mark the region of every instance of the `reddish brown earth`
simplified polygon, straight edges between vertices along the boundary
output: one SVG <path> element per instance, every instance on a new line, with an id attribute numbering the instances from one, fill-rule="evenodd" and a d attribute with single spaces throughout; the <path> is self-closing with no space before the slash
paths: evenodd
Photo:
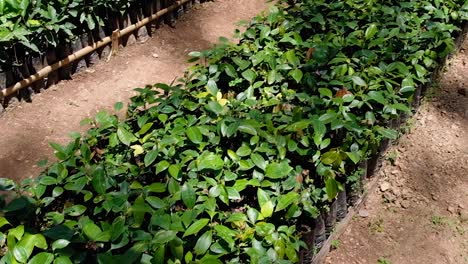
<path id="1" fill-rule="evenodd" d="M 151 39 L 123 49 L 107 63 L 103 62 L 73 77 L 72 81 L 64 81 L 34 97 L 32 103 L 22 103 L 0 116 L 0 176 L 17 180 L 36 176 L 41 172 L 36 163 L 43 159 L 53 159 L 53 152 L 48 143 L 52 141 L 64 144 L 69 141 L 68 132 L 85 130 L 79 124 L 81 120 L 94 115 L 97 111 L 105 109 L 110 110 L 116 101 L 127 101 L 134 93 L 132 89 L 160 82 L 170 82 L 182 75 L 187 65 L 187 54 L 191 51 L 207 49 L 217 42 L 219 36 L 232 37 L 239 20 L 248 20 L 267 8 L 266 0 L 215 0 L 196 6 L 177 21 L 174 28 L 167 26 L 158 29 Z"/>
<path id="2" fill-rule="evenodd" d="M 468 39 L 465 39 L 460 51 L 450 59 L 441 75 L 440 82 L 406 128 L 411 131 L 401 138 L 398 144 L 387 152 L 387 160 L 379 173 L 379 181 L 377 189 L 369 195 L 364 207 L 352 221 L 342 236 L 333 243 L 338 248 L 329 254 L 326 263 L 361 264 L 468 264 L 468 83 Z"/>

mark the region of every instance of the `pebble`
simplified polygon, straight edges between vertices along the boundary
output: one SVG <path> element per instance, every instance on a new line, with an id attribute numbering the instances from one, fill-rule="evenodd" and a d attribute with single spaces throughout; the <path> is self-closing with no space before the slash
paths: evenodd
<path id="1" fill-rule="evenodd" d="M 390 189 L 391 186 L 390 183 L 386 182 L 384 182 L 380 185 L 380 189 L 383 193 L 384 192 Z"/>
<path id="2" fill-rule="evenodd" d="M 410 201 L 406 200 L 404 200 L 400 202 L 401 207 L 405 209 L 409 208 L 410 206 Z"/>
<path id="3" fill-rule="evenodd" d="M 459 213 L 461 222 L 468 222 L 468 211 L 466 210 L 461 211 Z"/>
<path id="4" fill-rule="evenodd" d="M 452 206 L 448 206 L 447 211 L 453 214 L 456 213 L 456 208 Z"/>
<path id="5" fill-rule="evenodd" d="M 385 199 L 389 202 L 394 202 L 396 199 L 396 197 L 392 194 L 389 192 L 385 192 L 383 195 Z"/>
<path id="6" fill-rule="evenodd" d="M 395 188 L 393 189 L 392 190 L 393 194 L 398 197 L 399 196 L 401 195 L 401 191 L 399 189 Z"/>
<path id="7" fill-rule="evenodd" d="M 370 214 L 368 210 L 362 209 L 358 211 L 358 213 L 360 217 L 366 218 L 369 217 Z"/>
<path id="8" fill-rule="evenodd" d="M 157 58 L 159 58 L 159 55 L 155 53 L 154 54 L 153 52 L 152 57 Z"/>

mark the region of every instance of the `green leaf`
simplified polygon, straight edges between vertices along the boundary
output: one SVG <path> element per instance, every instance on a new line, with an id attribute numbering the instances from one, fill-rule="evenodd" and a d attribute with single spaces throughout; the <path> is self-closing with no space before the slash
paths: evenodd
<path id="1" fill-rule="evenodd" d="M 222 105 L 215 101 L 211 101 L 205 106 L 207 110 L 212 112 L 217 115 L 219 115 L 224 111 L 224 107 Z"/>
<path id="2" fill-rule="evenodd" d="M 188 56 L 193 57 L 198 57 L 196 58 L 203 57 L 203 53 L 201 53 L 203 52 L 193 51 L 189 53 Z"/>
<path id="3" fill-rule="evenodd" d="M 370 91 L 368 94 L 369 98 L 381 104 L 385 105 L 386 103 L 386 101 L 382 93 L 383 92 L 377 91 Z"/>
<path id="4" fill-rule="evenodd" d="M 216 83 L 213 79 L 209 79 L 211 80 L 208 80 L 207 85 L 207 89 L 210 94 L 214 96 L 216 96 L 219 90 Z"/>
<path id="5" fill-rule="evenodd" d="M 235 240 L 232 238 L 234 237 L 238 234 L 237 233 L 229 228 L 223 225 L 222 225 L 219 224 L 214 226 L 215 232 L 216 230 L 216 235 L 220 237 L 225 241 L 227 242 L 230 248 L 233 248 L 235 245 Z"/>
<path id="6" fill-rule="evenodd" d="M 272 215 L 274 211 L 274 205 L 272 201 L 270 201 L 272 200 L 268 201 L 262 206 L 261 207 L 261 214 L 264 218 L 268 218 L 268 217 L 272 216 Z"/>
<path id="7" fill-rule="evenodd" d="M 194 250 L 197 255 L 204 255 L 211 245 L 212 241 L 212 232 L 211 230 L 206 232 L 198 239 L 194 248 Z"/>
<path id="8" fill-rule="evenodd" d="M 207 218 L 202 218 L 193 223 L 192 225 L 188 227 L 183 236 L 184 237 L 191 235 L 196 234 L 208 224 L 210 220 Z"/>
<path id="9" fill-rule="evenodd" d="M 1 216 L 0 219 L 0 228 L 4 226 L 5 225 L 10 224 L 9 222 L 5 217 Z"/>
<path id="10" fill-rule="evenodd" d="M 346 152 L 347 155 L 351 161 L 352 161 L 356 164 L 358 164 L 360 160 L 360 156 L 359 152 Z"/>
<path id="11" fill-rule="evenodd" d="M 289 72 L 289 73 L 297 83 L 300 83 L 301 79 L 302 81 L 303 76 L 303 72 L 299 69 L 294 69 Z"/>
<path id="12" fill-rule="evenodd" d="M 285 56 L 288 61 L 288 62 L 294 66 L 298 66 L 300 64 L 300 60 L 297 57 L 295 53 L 295 50 L 289 50 L 283 54 L 285 55 Z"/>
<path id="13" fill-rule="evenodd" d="M 152 241 L 153 243 L 158 244 L 165 244 L 171 241 L 177 237 L 177 232 L 172 230 L 162 230 L 155 233 L 154 238 Z"/>
<path id="14" fill-rule="evenodd" d="M 59 239 L 52 243 L 52 250 L 55 251 L 57 249 L 61 249 L 67 247 L 70 243 L 71 242 L 65 239 Z"/>
<path id="15" fill-rule="evenodd" d="M 196 144 L 200 144 L 203 140 L 203 136 L 198 127 L 194 126 L 190 127 L 186 130 L 187 137 L 192 141 L 192 142 Z"/>
<path id="16" fill-rule="evenodd" d="M 191 209 L 192 208 L 195 206 L 196 200 L 196 193 L 192 186 L 190 184 L 186 183 L 182 186 L 181 191 L 181 196 L 182 200 L 187 207 Z"/>
<path id="17" fill-rule="evenodd" d="M 145 190 L 146 189 L 150 192 L 158 193 L 162 193 L 166 191 L 166 185 L 162 183 L 152 183 L 151 185 L 147 186 L 145 186 Z"/>
<path id="18" fill-rule="evenodd" d="M 338 192 L 339 187 L 339 183 L 332 177 L 327 177 L 327 178 L 325 181 L 325 187 L 327 196 L 329 201 L 330 201 L 336 197 Z"/>
<path id="19" fill-rule="evenodd" d="M 48 264 L 52 263 L 54 259 L 54 255 L 50 253 L 45 252 L 41 252 L 29 260 L 28 264 Z"/>
<path id="20" fill-rule="evenodd" d="M 277 179 L 286 177 L 293 169 L 288 163 L 287 161 L 283 161 L 279 163 L 273 162 L 267 165 L 265 171 L 265 176 L 270 178 Z"/>
<path id="21" fill-rule="evenodd" d="M 168 161 L 164 160 L 157 163 L 156 168 L 156 174 L 158 174 L 162 172 L 167 169 L 170 165 L 170 163 Z"/>
<path id="22" fill-rule="evenodd" d="M 266 192 L 260 188 L 258 188 L 257 193 L 257 197 L 260 208 L 261 207 L 269 201 L 271 200 L 270 197 L 267 192 Z"/>
<path id="23" fill-rule="evenodd" d="M 71 216 L 79 216 L 83 214 L 86 210 L 87 208 L 85 206 L 81 205 L 75 205 L 65 209 L 64 212 L 65 213 Z"/>
<path id="24" fill-rule="evenodd" d="M 98 167 L 97 167 L 93 174 L 93 177 L 91 182 L 93 187 L 99 195 L 100 194 L 105 194 L 107 189 L 107 185 L 105 176 L 105 172 L 103 168 L 100 166 Z"/>
<path id="25" fill-rule="evenodd" d="M 406 78 L 402 80 L 401 88 L 400 91 L 399 89 L 400 93 L 404 93 L 413 92 L 416 90 L 414 84 L 413 80 L 410 78 Z"/>
<path id="26" fill-rule="evenodd" d="M 118 216 L 120 217 L 117 217 L 113 220 L 111 228 L 111 240 L 114 241 L 119 238 L 121 234 L 125 231 L 126 227 L 125 226 L 125 218 L 122 216 Z"/>
<path id="27" fill-rule="evenodd" d="M 111 238 L 111 234 L 110 230 L 109 230 L 102 232 L 97 235 L 95 239 L 95 241 L 100 242 L 109 242 Z"/>
<path id="28" fill-rule="evenodd" d="M 53 177 L 49 176 L 44 176 L 40 178 L 39 183 L 43 185 L 53 185 L 57 184 L 57 179 Z"/>
<path id="29" fill-rule="evenodd" d="M 138 130 L 138 134 L 143 135 L 147 133 L 149 129 L 151 129 L 154 124 L 155 123 L 148 123 L 144 125 L 143 125 L 139 131 Z"/>
<path id="30" fill-rule="evenodd" d="M 267 83 L 271 85 L 272 84 L 276 82 L 278 73 L 277 72 L 276 70 L 271 70 L 268 75 L 267 82 Z"/>
<path id="31" fill-rule="evenodd" d="M 54 264 L 73 264 L 71 260 L 70 261 L 69 257 L 65 256 L 61 256 L 57 257 L 54 261 Z"/>
<path id="32" fill-rule="evenodd" d="M 378 31 L 377 26 L 375 23 L 373 23 L 366 29 L 365 34 L 365 38 L 368 39 L 372 38 Z"/>
<path id="33" fill-rule="evenodd" d="M 27 250 L 22 246 L 16 245 L 13 249 L 13 254 L 16 260 L 22 263 L 28 262 L 27 261 L 29 257 Z"/>
<path id="34" fill-rule="evenodd" d="M 250 156 L 255 165 L 259 168 L 263 170 L 265 170 L 267 164 L 265 160 L 262 156 L 262 155 L 256 153 L 252 153 L 251 156 Z"/>
<path id="35" fill-rule="evenodd" d="M 97 236 L 102 232 L 100 228 L 95 224 L 92 222 L 88 222 L 84 225 L 83 230 L 84 234 L 90 239 L 93 241 L 96 241 Z"/>
<path id="36" fill-rule="evenodd" d="M 25 262 L 28 260 L 32 253 L 34 249 L 34 247 L 37 247 L 42 249 L 46 249 L 47 247 L 47 243 L 43 235 L 39 234 L 35 234 L 33 235 L 29 234 L 25 234 L 19 242 L 14 246 L 13 250 L 13 254 L 17 260 L 21 262 Z"/>
<path id="37" fill-rule="evenodd" d="M 134 135 L 123 127 L 119 127 L 117 130 L 117 135 L 119 140 L 124 144 L 128 146 L 132 143 L 138 140 Z"/>
<path id="38" fill-rule="evenodd" d="M 236 152 L 237 155 L 241 157 L 244 157 L 250 155 L 251 151 L 251 149 L 246 145 L 242 145 Z"/>
<path id="39" fill-rule="evenodd" d="M 165 208 L 167 205 L 165 201 L 160 198 L 155 196 L 149 196 L 145 199 L 153 208 L 158 209 Z"/>
<path id="40" fill-rule="evenodd" d="M 179 179 L 180 175 L 180 172 L 181 168 L 179 164 L 173 164 L 169 166 L 168 171 L 171 176 L 176 179 Z"/>
<path id="41" fill-rule="evenodd" d="M 245 71 L 241 74 L 244 79 L 245 79 L 251 83 L 253 83 L 257 76 L 257 74 L 253 71 L 250 69 L 249 69 Z"/>
<path id="42" fill-rule="evenodd" d="M 325 97 L 332 98 L 333 96 L 333 94 L 331 90 L 327 88 L 320 88 L 318 89 L 320 94 L 321 95 Z"/>
<path id="43" fill-rule="evenodd" d="M 366 82 L 360 77 L 358 76 L 353 76 L 351 77 L 353 82 L 353 83 L 357 85 L 358 86 L 367 86 Z"/>
<path id="44" fill-rule="evenodd" d="M 237 73 L 233 66 L 230 64 L 225 64 L 225 71 L 227 75 L 233 78 L 237 78 Z"/>
<path id="45" fill-rule="evenodd" d="M 144 158 L 144 161 L 145 167 L 149 167 L 156 159 L 159 153 L 160 152 L 156 149 L 154 149 L 147 152 Z"/>
<path id="46" fill-rule="evenodd" d="M 390 139 L 395 140 L 398 138 L 398 131 L 397 131 L 393 129 L 389 129 L 381 127 L 377 127 L 377 132 L 386 138 Z"/>
<path id="47" fill-rule="evenodd" d="M 285 195 L 281 195 L 278 199 L 277 205 L 276 207 L 276 211 L 280 211 L 289 207 L 294 202 L 299 200 L 300 196 L 298 193 L 294 192 L 290 192 Z"/>
<path id="48" fill-rule="evenodd" d="M 320 158 L 322 163 L 326 165 L 331 165 L 337 162 L 341 162 L 341 157 L 338 151 L 332 150 L 330 150 L 322 155 Z"/>
<path id="49" fill-rule="evenodd" d="M 396 104 L 393 104 L 390 106 L 398 110 L 405 112 L 407 112 L 407 113 L 411 111 L 409 107 L 403 104 L 399 103 L 394 103 Z"/>
<path id="50" fill-rule="evenodd" d="M 337 118 L 337 114 L 334 112 L 328 112 L 324 114 L 319 117 L 319 121 L 323 122 L 323 124 L 326 124 L 331 122 Z"/>
<path id="51" fill-rule="evenodd" d="M 123 108 L 124 104 L 122 102 L 118 102 L 114 104 L 114 109 L 115 111 L 119 111 Z"/>
<path id="52" fill-rule="evenodd" d="M 238 66 L 241 71 L 245 69 L 251 65 L 251 63 L 249 61 L 241 59 L 242 58 L 237 57 L 233 57 L 232 59 L 234 63 Z"/>
<path id="53" fill-rule="evenodd" d="M 197 158 L 197 164 L 198 170 L 210 169 L 214 170 L 218 170 L 222 169 L 224 165 L 224 161 L 221 158 L 221 156 L 210 152 L 205 152 Z"/>

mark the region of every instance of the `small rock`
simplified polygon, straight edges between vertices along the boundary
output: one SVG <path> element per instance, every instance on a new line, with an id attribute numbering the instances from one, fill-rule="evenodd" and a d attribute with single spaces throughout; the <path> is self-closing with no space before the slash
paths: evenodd
<path id="1" fill-rule="evenodd" d="M 396 170 L 392 170 L 391 173 L 391 174 L 396 175 L 399 173 L 399 170 L 395 169 Z"/>
<path id="2" fill-rule="evenodd" d="M 461 222 L 468 222 L 468 211 L 464 210 L 459 212 Z"/>
<path id="3" fill-rule="evenodd" d="M 159 58 L 159 55 L 155 53 L 154 54 L 153 52 L 152 57 L 157 58 Z"/>
<path id="4" fill-rule="evenodd" d="M 463 204 L 459 203 L 461 204 L 458 204 L 458 206 L 460 209 L 464 209 L 465 208 Z"/>
<path id="5" fill-rule="evenodd" d="M 447 211 L 453 214 L 456 213 L 456 208 L 452 206 L 448 206 Z"/>
<path id="6" fill-rule="evenodd" d="M 358 213 L 360 217 L 366 218 L 369 217 L 370 214 L 368 210 L 362 209 L 358 211 Z"/>
<path id="7" fill-rule="evenodd" d="M 404 200 L 400 202 L 401 207 L 405 209 L 409 208 L 410 206 L 410 201 L 406 200 Z"/>
<path id="8" fill-rule="evenodd" d="M 433 193 L 434 194 L 431 194 L 432 199 L 435 201 L 439 200 L 438 199 L 438 196 L 437 195 Z"/>
<path id="9" fill-rule="evenodd" d="M 384 182 L 380 185 L 380 189 L 383 193 L 384 192 L 390 189 L 391 186 L 390 183 L 386 182 Z"/>
<path id="10" fill-rule="evenodd" d="M 394 188 L 392 191 L 394 195 L 398 197 L 399 196 L 401 195 L 401 191 L 397 188 Z"/>
<path id="11" fill-rule="evenodd" d="M 385 192 L 383 195 L 384 199 L 389 202 L 391 203 L 395 201 L 396 199 L 396 198 L 393 194 L 389 192 Z"/>

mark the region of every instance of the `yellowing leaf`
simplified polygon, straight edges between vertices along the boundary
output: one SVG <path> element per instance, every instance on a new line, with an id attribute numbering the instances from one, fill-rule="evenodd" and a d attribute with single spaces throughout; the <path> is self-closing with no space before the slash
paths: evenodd
<path id="1" fill-rule="evenodd" d="M 140 155 L 144 153 L 144 148 L 140 145 L 134 145 L 130 147 L 134 150 L 134 156 L 136 156 Z"/>

